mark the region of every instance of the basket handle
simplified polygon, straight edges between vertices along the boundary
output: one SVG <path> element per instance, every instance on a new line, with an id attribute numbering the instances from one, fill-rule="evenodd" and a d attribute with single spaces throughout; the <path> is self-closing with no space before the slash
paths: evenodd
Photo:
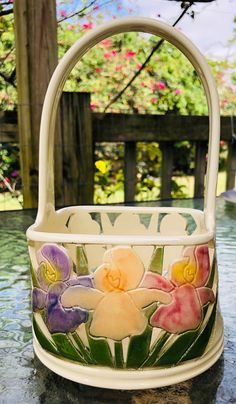
<path id="1" fill-rule="evenodd" d="M 106 38 L 116 34 L 133 31 L 144 32 L 161 37 L 174 45 L 187 57 L 194 67 L 199 76 L 205 91 L 208 105 L 209 117 L 209 144 L 204 207 L 206 226 L 209 231 L 214 231 L 215 227 L 215 200 L 218 169 L 220 129 L 220 117 L 218 96 L 215 83 L 209 67 L 205 59 L 200 52 L 186 36 L 174 28 L 162 22 L 150 18 L 134 17 L 127 17 L 106 23 L 87 33 L 81 38 L 69 49 L 61 60 L 54 72 L 49 84 L 45 98 L 42 112 L 40 132 L 39 159 L 39 198 L 38 213 L 36 222 L 40 223 L 46 215 L 48 209 L 48 205 L 54 205 L 54 176 L 53 155 L 54 137 L 56 114 L 60 97 L 65 83 L 72 69 L 85 53 L 95 45 Z"/>

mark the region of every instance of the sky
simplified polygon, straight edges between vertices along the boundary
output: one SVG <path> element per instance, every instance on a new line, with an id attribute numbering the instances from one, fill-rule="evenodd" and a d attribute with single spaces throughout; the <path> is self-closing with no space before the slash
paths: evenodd
<path id="1" fill-rule="evenodd" d="M 233 21 L 236 14 L 236 0 L 216 0 L 210 3 L 198 3 L 192 6 L 190 10 L 194 10 L 195 14 L 194 20 L 186 14 L 178 25 L 179 29 L 191 39 L 204 55 L 215 59 L 236 58 L 236 41 L 230 45 L 229 40 L 233 38 L 234 34 L 234 26 L 236 26 Z M 180 3 L 175 1 L 161 0 L 123 0 L 123 4 L 128 8 L 133 8 L 132 14 L 160 19 L 171 24 L 181 12 Z"/>

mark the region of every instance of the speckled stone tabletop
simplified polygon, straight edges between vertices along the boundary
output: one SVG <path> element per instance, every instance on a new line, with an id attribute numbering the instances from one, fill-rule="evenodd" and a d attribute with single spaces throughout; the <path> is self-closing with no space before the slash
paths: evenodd
<path id="1" fill-rule="evenodd" d="M 219 293 L 221 311 L 224 319 L 225 335 L 225 344 L 224 353 L 214 366 L 198 377 L 176 385 L 156 389 L 128 391 L 101 389 L 74 383 L 56 375 L 41 364 L 34 354 L 32 344 L 30 288 L 29 260 L 25 235 L 26 228 L 33 223 L 35 216 L 35 211 L 0 212 L 1 227 L 0 232 L 0 403 L 23 403 L 27 404 L 40 403 L 126 403 L 144 404 L 159 403 L 171 404 L 186 403 L 206 404 L 215 403 L 236 403 L 236 314 L 235 297 L 236 275 L 235 267 L 236 257 L 236 204 L 226 204 L 220 197 L 217 202 L 217 232 L 216 236 L 220 289 Z M 199 207 L 203 201 L 183 200 L 168 203 L 175 206 L 194 207 Z"/>

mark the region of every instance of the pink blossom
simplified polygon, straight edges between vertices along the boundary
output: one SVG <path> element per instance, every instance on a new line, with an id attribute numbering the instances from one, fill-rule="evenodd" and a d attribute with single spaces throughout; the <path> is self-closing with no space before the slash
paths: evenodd
<path id="1" fill-rule="evenodd" d="M 141 87 L 145 87 L 146 86 L 145 82 L 142 81 L 141 83 Z"/>
<path id="2" fill-rule="evenodd" d="M 222 102 L 223 105 L 227 105 L 228 104 L 228 100 L 227 99 L 223 99 Z"/>
<path id="3" fill-rule="evenodd" d="M 98 106 L 98 104 L 94 102 L 91 102 L 90 104 L 90 108 L 93 110 L 97 108 Z"/>
<path id="4" fill-rule="evenodd" d="M 99 5 L 97 4 L 95 4 L 93 8 L 94 11 L 95 9 L 95 11 L 99 9 Z"/>
<path id="5" fill-rule="evenodd" d="M 20 173 L 16 170 L 14 170 L 11 174 L 12 177 L 17 177 L 19 174 Z"/>
<path id="6" fill-rule="evenodd" d="M 181 92 L 182 91 L 178 88 L 177 87 L 174 91 L 175 95 L 179 95 Z"/>
<path id="7" fill-rule="evenodd" d="M 123 65 L 117 65 L 116 67 L 116 71 L 121 71 L 123 67 Z"/>
<path id="8" fill-rule="evenodd" d="M 225 145 L 225 141 L 223 140 L 221 140 L 220 143 L 220 145 L 223 145 L 221 146 Z"/>
<path id="9" fill-rule="evenodd" d="M 140 70 L 142 66 L 141 62 L 140 64 L 139 62 L 136 66 L 137 69 Z"/>
<path id="10" fill-rule="evenodd" d="M 67 14 L 66 10 L 60 10 L 60 17 L 64 18 L 68 15 Z"/>
<path id="11" fill-rule="evenodd" d="M 159 82 L 154 83 L 151 87 L 153 91 L 156 90 L 162 90 L 166 89 L 166 86 L 164 82 L 159 81 Z"/>
<path id="12" fill-rule="evenodd" d="M 154 104 L 156 103 L 158 99 L 156 98 L 158 97 L 152 97 L 151 99 L 151 103 Z"/>
<path id="13" fill-rule="evenodd" d="M 101 73 L 102 71 L 102 69 L 100 68 L 96 68 L 95 71 L 97 73 Z"/>
<path id="14" fill-rule="evenodd" d="M 108 47 L 112 46 L 113 42 L 112 43 L 112 39 L 108 38 L 109 39 L 105 39 L 102 41 L 101 42 L 103 46 Z"/>
<path id="15" fill-rule="evenodd" d="M 117 51 L 116 50 L 112 50 L 111 52 L 112 56 L 116 56 L 117 55 Z"/>
<path id="16" fill-rule="evenodd" d="M 85 23 L 81 26 L 86 30 L 92 29 L 93 25 L 92 22 L 88 22 L 86 23 Z"/>
<path id="17" fill-rule="evenodd" d="M 110 59 L 112 57 L 112 53 L 111 52 L 108 52 L 104 53 L 104 58 L 106 59 Z"/>
<path id="18" fill-rule="evenodd" d="M 136 55 L 136 52 L 135 52 L 131 50 L 127 50 L 125 54 L 125 56 L 127 59 L 131 58 Z"/>

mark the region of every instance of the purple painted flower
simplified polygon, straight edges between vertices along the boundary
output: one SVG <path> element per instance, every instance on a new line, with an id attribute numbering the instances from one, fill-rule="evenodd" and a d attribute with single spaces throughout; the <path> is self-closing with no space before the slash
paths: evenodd
<path id="1" fill-rule="evenodd" d="M 45 310 L 46 325 L 51 333 L 60 332 L 66 332 L 73 331 L 82 323 L 86 322 L 88 319 L 88 311 L 85 310 L 78 307 L 68 309 L 63 307 L 61 301 L 61 295 L 70 285 L 81 285 L 85 287 L 93 287 L 91 276 L 83 276 L 75 278 L 70 278 L 71 272 L 71 263 L 66 249 L 55 244 L 44 244 L 38 252 L 37 255 L 39 266 L 37 272 L 37 279 L 40 287 L 34 287 L 32 295 L 33 309 L 36 310 Z"/>

